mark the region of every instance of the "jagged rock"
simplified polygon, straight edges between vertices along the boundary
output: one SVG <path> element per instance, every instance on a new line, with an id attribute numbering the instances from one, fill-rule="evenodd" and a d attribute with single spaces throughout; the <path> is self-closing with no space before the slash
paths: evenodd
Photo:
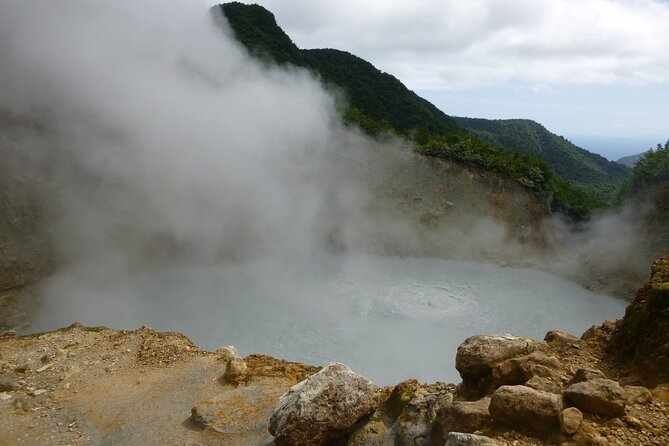
<path id="1" fill-rule="evenodd" d="M 524 426 L 536 432 L 545 432 L 558 424 L 558 416 L 562 409 L 562 401 L 558 395 L 529 388 L 521 385 L 515 386 L 503 386 L 497 389 L 492 395 L 489 410 L 493 420 L 514 426 Z"/>
<path id="2" fill-rule="evenodd" d="M 650 282 L 652 290 L 661 291 L 669 291 L 669 253 L 661 259 L 654 261 L 651 266 L 651 277 Z"/>
<path id="3" fill-rule="evenodd" d="M 21 386 L 17 379 L 15 375 L 11 373 L 4 373 L 0 374 L 0 391 L 13 391 L 17 390 L 21 388 Z"/>
<path id="4" fill-rule="evenodd" d="M 247 372 L 247 364 L 243 359 L 239 358 L 233 358 L 227 362 L 225 371 L 223 377 L 225 381 L 230 382 L 239 382 L 243 380 L 246 376 Z"/>
<path id="5" fill-rule="evenodd" d="M 445 446 L 504 446 L 504 443 L 494 439 L 480 435 L 476 435 L 469 433 L 449 432 Z"/>
<path id="6" fill-rule="evenodd" d="M 493 370 L 493 383 L 494 387 L 498 387 L 502 385 L 514 385 L 523 384 L 533 376 L 547 377 L 553 375 L 554 370 L 559 369 L 561 365 L 560 361 L 541 352 L 537 351 L 527 355 L 507 360 L 496 365 Z"/>
<path id="7" fill-rule="evenodd" d="M 518 356 L 528 354 L 536 350 L 548 348 L 544 341 L 540 341 L 527 337 L 522 337 L 502 334 L 500 335 L 477 335 L 466 339 L 458 348 L 456 356 L 456 368 L 463 380 L 462 384 L 465 389 L 474 393 L 485 391 L 489 385 L 492 378 L 492 370 L 495 365 L 505 360 Z"/>
<path id="8" fill-rule="evenodd" d="M 570 385 L 590 380 L 596 378 L 606 378 L 603 372 L 599 370 L 590 368 L 579 368 L 569 382 Z"/>
<path id="9" fill-rule="evenodd" d="M 564 332 L 556 330 L 551 330 L 546 333 L 544 340 L 549 343 L 558 343 L 564 345 L 570 345 L 579 343 L 579 338 L 571 334 Z"/>
<path id="10" fill-rule="evenodd" d="M 214 352 L 218 355 L 219 359 L 225 362 L 237 358 L 241 358 L 235 346 L 231 345 L 225 345 Z"/>
<path id="11" fill-rule="evenodd" d="M 569 407 L 560 412 L 559 417 L 559 421 L 561 429 L 563 432 L 569 435 L 572 435 L 577 432 L 581 424 L 583 417 L 582 412 L 578 409 L 573 407 Z"/>
<path id="12" fill-rule="evenodd" d="M 571 404 L 583 411 L 599 415 L 611 417 L 616 417 L 624 414 L 626 404 L 625 397 L 625 393 L 621 386 L 616 382 L 611 380 L 600 378 L 595 378 L 590 380 L 573 384 L 566 388 L 564 395 Z"/>
<path id="13" fill-rule="evenodd" d="M 581 335 L 580 340 L 586 340 L 594 338 L 596 336 L 599 329 L 598 325 L 593 325 L 589 328 Z"/>
<path id="14" fill-rule="evenodd" d="M 474 402 L 460 401 L 454 402 L 440 409 L 437 414 L 432 429 L 432 440 L 433 444 L 443 444 L 447 439 L 449 432 L 473 433 L 486 425 L 490 420 L 489 406 L 490 402 L 490 397 L 486 397 Z"/>
<path id="15" fill-rule="evenodd" d="M 633 301 L 627 308 L 619 330 L 617 331 L 615 340 L 616 350 L 623 360 L 632 362 L 644 385 L 651 387 L 660 383 L 669 381 L 669 316 L 669 281 L 667 280 L 669 268 L 669 252 L 661 259 L 653 262 L 651 269 L 651 276 L 649 282 L 637 292 Z"/>
<path id="16" fill-rule="evenodd" d="M 625 393 L 625 400 L 628 405 L 640 404 L 642 405 L 651 402 L 653 398 L 652 394 L 649 389 L 642 386 L 624 386 L 623 389 Z"/>
<path id="17" fill-rule="evenodd" d="M 330 441 L 348 434 L 360 419 L 372 413 L 379 401 L 379 389 L 369 380 L 355 373 L 342 363 L 331 363 L 316 374 L 297 384 L 281 397 L 270 419 L 269 431 L 275 438 L 276 444 L 299 446 L 323 445 Z"/>
<path id="18" fill-rule="evenodd" d="M 362 426 L 354 431 L 349 438 L 346 444 L 348 446 L 384 446 L 392 444 L 391 436 L 385 424 L 378 419 L 373 418 Z"/>
<path id="19" fill-rule="evenodd" d="M 397 444 L 408 444 L 414 446 L 426 446 L 430 444 L 430 432 L 434 423 L 438 410 L 452 402 L 455 389 L 454 385 L 439 383 L 431 385 L 422 385 L 414 380 L 408 380 L 395 387 L 391 396 L 388 400 L 390 412 L 397 414 L 399 408 L 401 410 L 391 428 L 391 433 Z"/>
<path id="20" fill-rule="evenodd" d="M 524 385 L 533 389 L 556 394 L 561 394 L 563 390 L 562 385 L 558 382 L 553 381 L 547 378 L 538 376 L 534 376 L 527 381 Z"/>

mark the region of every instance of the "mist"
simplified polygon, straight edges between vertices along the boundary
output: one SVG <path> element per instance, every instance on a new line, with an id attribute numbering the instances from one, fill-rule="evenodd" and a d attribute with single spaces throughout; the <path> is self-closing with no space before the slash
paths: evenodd
<path id="1" fill-rule="evenodd" d="M 457 264 L 408 263 L 405 270 L 392 262 L 404 256 L 493 261 L 509 265 L 538 267 L 569 277 L 579 277 L 578 266 L 604 246 L 613 249 L 608 240 L 592 236 L 618 224 L 609 218 L 574 236 L 570 229 L 548 221 L 512 227 L 484 212 L 486 192 L 480 192 L 480 210 L 471 196 L 455 190 L 455 185 L 497 180 L 437 161 L 420 158 L 405 143 L 387 136 L 374 140 L 342 124 L 337 110 L 338 92 L 327 91 L 311 73 L 297 68 L 269 66 L 250 57 L 234 39 L 225 19 L 196 2 L 87 2 L 63 0 L 48 8 L 38 1 L 0 1 L 0 100 L 2 114 L 27 125 L 0 126 L 8 154 L 2 170 L 41 179 L 40 201 L 56 259 L 54 273 L 39 285 L 43 306 L 28 330 L 52 329 L 75 321 L 130 329 L 154 319 L 161 330 L 181 329 L 209 348 L 241 341 L 243 352 L 282 353 L 284 344 L 328 332 L 330 345 L 340 339 L 333 334 L 355 329 L 336 321 L 355 322 L 399 288 L 402 300 L 420 302 L 417 315 L 401 314 L 416 331 L 425 326 L 420 315 L 442 305 L 443 314 L 462 319 L 465 310 L 475 312 L 481 325 L 467 329 L 512 329 L 516 326 L 493 323 L 493 317 L 480 317 L 481 308 L 462 306 L 463 296 L 477 294 L 457 285 L 457 278 L 440 279 L 440 268 L 468 277 L 490 273 L 474 263 L 461 271 Z M 567 248 L 554 263 L 524 241 L 537 237 L 555 227 L 558 241 Z M 360 331 L 360 336 L 377 336 L 375 347 L 394 338 L 400 353 L 417 349 L 398 332 L 388 335 L 395 324 L 378 323 L 379 332 Z M 346 343 L 319 353 L 320 344 L 309 350 L 313 355 L 287 358 L 307 361 L 340 359 L 360 341 L 349 336 Z M 381 354 L 371 348 L 359 348 L 353 361 L 374 355 L 377 369 L 397 366 L 398 356 Z M 407 280 L 380 287 L 378 269 L 388 261 L 393 275 Z M 590 302 L 594 309 L 573 328 L 583 329 L 600 319 L 604 306 Z M 452 177 L 442 190 L 432 190 L 429 181 L 446 170 Z M 581 296 L 569 283 L 556 280 L 553 301 L 563 292 Z M 216 324 L 205 314 L 220 312 L 228 326 L 209 329 L 198 324 Z M 508 269 L 531 282 L 551 280 L 522 270 Z M 406 332 L 407 339 L 446 335 L 435 327 L 422 336 Z M 458 339 L 449 340 L 450 349 L 471 332 L 458 330 Z M 535 323 L 531 335 L 556 327 Z M 302 332 L 285 335 L 292 325 L 307 324 Z M 411 275 L 426 268 L 433 272 L 414 281 Z M 262 310 L 275 312 L 269 320 L 258 317 Z M 369 255 L 397 256 L 380 262 Z M 620 304 L 613 305 L 612 318 L 623 310 Z M 277 334 L 268 341 L 262 335 L 274 329 Z M 529 194 L 513 205 L 522 209 Z M 266 330 L 254 333 L 254 320 Z M 407 377 L 420 371 L 402 368 Z M 480 293 L 495 293 L 494 284 Z M 411 365 L 418 367 L 425 358 L 419 357 Z M 433 358 L 439 351 L 425 350 Z"/>
<path id="2" fill-rule="evenodd" d="M 66 175 L 56 179 L 57 194 L 50 198 L 58 211 L 58 248 L 68 259 L 135 254 L 153 239 L 206 258 L 280 249 L 307 250 L 323 190 L 318 191 L 320 161 L 335 130 L 332 100 L 307 73 L 267 68 L 252 63 L 226 33 L 221 17 L 217 25 L 206 9 L 187 1 L 166 9 L 163 2 L 104 4 L 66 1 L 47 11 L 32 2 L 13 4 L 3 16 L 3 66 L 7 66 L 1 101 L 17 113 L 37 116 L 47 124 L 51 132 L 48 150 L 58 151 Z"/>
<path id="3" fill-rule="evenodd" d="M 305 70 L 268 66 L 250 58 L 234 39 L 224 19 L 191 2 L 180 2 L 167 8 L 160 2 L 106 4 L 65 1 L 54 9 L 40 8 L 38 2 L 6 3 L 2 11 L 0 55 L 4 68 L 0 96 L 5 112 L 41 129 L 14 136 L 14 170 L 36 169 L 49 179 L 43 199 L 53 218 L 51 230 L 61 264 L 101 265 L 107 262 L 133 268 L 164 259 L 197 262 L 237 261 L 260 256 L 303 256 L 331 249 L 342 251 L 386 251 L 404 254 L 426 251 L 472 256 L 484 247 L 490 252 L 508 248 L 509 230 L 491 217 L 466 211 L 465 203 L 448 204 L 461 209 L 446 216 L 449 224 L 435 229 L 406 216 L 411 211 L 386 192 L 408 195 L 413 184 L 394 184 L 392 175 L 418 163 L 408 144 L 387 137 L 375 141 L 343 125 L 335 106 L 338 93 L 326 91 L 319 80 Z M 418 195 L 401 199 L 407 201 L 428 200 Z M 420 174 L 433 168 L 424 162 Z"/>

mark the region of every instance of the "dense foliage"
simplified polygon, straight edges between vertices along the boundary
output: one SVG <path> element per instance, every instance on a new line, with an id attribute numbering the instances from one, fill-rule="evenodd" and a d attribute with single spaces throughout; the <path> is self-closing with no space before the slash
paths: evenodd
<path id="1" fill-rule="evenodd" d="M 385 133 L 405 138 L 413 142 L 418 152 L 428 156 L 442 157 L 482 169 L 505 174 L 538 193 L 552 204 L 553 209 L 561 211 L 575 219 L 586 218 L 591 211 L 603 203 L 588 190 L 594 190 L 599 197 L 610 198 L 627 174 L 627 168 L 610 163 L 603 158 L 579 148 L 531 121 L 506 121 L 514 125 L 500 125 L 497 121 L 454 119 L 411 91 L 392 75 L 382 72 L 366 61 L 349 53 L 333 49 L 300 50 L 277 24 L 272 13 L 260 6 L 235 2 L 220 5 L 238 39 L 255 55 L 267 61 L 304 67 L 313 71 L 331 88 L 341 94 L 343 100 L 342 113 L 344 122 L 358 127 L 373 136 Z M 573 180 L 578 186 L 564 180 Z"/>
<path id="2" fill-rule="evenodd" d="M 575 145 L 561 136 L 555 135 L 536 122 L 522 119 L 502 120 L 495 120 L 464 118 L 455 118 L 459 124 L 494 145 L 513 148 L 524 153 L 541 155 L 547 159 L 553 167 L 557 176 L 591 191 L 602 201 L 609 201 L 614 198 L 620 187 L 630 174 L 630 169 L 618 163 L 608 160 L 600 155 L 590 152 Z"/>
<path id="3" fill-rule="evenodd" d="M 551 180 L 553 176 L 553 169 L 547 161 L 539 156 L 525 155 L 502 149 L 496 148 L 468 133 L 454 133 L 447 136 L 432 136 L 424 144 L 418 144 L 418 151 L 423 154 L 457 160 L 462 163 L 486 170 L 503 173 L 518 181 L 525 186 L 545 195 L 551 191 Z"/>
<path id="4" fill-rule="evenodd" d="M 258 5 L 250 5 L 234 2 L 220 5 L 237 37 L 251 52 L 265 59 L 272 59 L 280 64 L 288 63 L 309 68 L 318 74 L 326 84 L 342 93 L 349 104 L 377 122 L 386 121 L 398 132 L 403 132 L 423 126 L 434 133 L 444 133 L 458 130 L 459 126 L 448 116 L 432 104 L 411 91 L 395 77 L 377 69 L 370 63 L 347 52 L 333 49 L 317 49 L 307 50 L 299 49 L 277 24 L 272 13 Z"/>
<path id="5" fill-rule="evenodd" d="M 640 190 L 660 182 L 669 181 L 669 139 L 663 147 L 660 143 L 655 149 L 651 149 L 642 156 L 634 166 L 630 180 L 626 183 L 621 192 L 621 197 Z"/>
<path id="6" fill-rule="evenodd" d="M 575 221 L 583 221 L 588 219 L 594 210 L 605 207 L 607 204 L 600 199 L 587 189 L 556 177 L 552 179 L 552 187 L 554 192 L 551 206 L 554 211 L 560 211 Z"/>
<path id="7" fill-rule="evenodd" d="M 220 6 L 234 32 L 237 39 L 253 54 L 270 62 L 276 62 L 280 64 L 288 63 L 300 66 L 305 65 L 301 52 L 286 33 L 278 26 L 273 15 L 263 7 L 256 4 L 248 5 L 237 2 L 221 4 Z"/>
<path id="8" fill-rule="evenodd" d="M 396 78 L 375 68 L 372 64 L 347 52 L 331 49 L 315 49 L 311 50 L 302 50 L 307 65 L 316 71 L 326 83 L 343 91 L 348 102 L 367 116 L 377 121 L 387 121 L 393 129 L 401 133 L 414 129 L 425 128 L 432 133 L 447 133 L 458 130 L 459 126 L 448 116 L 433 105 L 410 90 Z"/>

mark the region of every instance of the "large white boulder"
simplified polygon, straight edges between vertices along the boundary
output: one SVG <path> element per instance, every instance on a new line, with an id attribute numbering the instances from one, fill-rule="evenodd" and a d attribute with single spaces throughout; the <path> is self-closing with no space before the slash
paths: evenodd
<path id="1" fill-rule="evenodd" d="M 294 386 L 281 397 L 270 419 L 269 431 L 275 438 L 276 444 L 299 446 L 323 445 L 332 440 L 343 436 L 351 432 L 357 422 L 374 411 L 379 403 L 380 395 L 379 388 L 366 378 L 355 373 L 345 365 L 340 363 L 331 363 L 315 374 Z"/>

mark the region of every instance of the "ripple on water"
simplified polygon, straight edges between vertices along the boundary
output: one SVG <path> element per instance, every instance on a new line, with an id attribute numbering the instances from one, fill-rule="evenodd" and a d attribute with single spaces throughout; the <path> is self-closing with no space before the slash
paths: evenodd
<path id="1" fill-rule="evenodd" d="M 579 334 L 593 324 L 622 316 L 626 302 L 605 296 L 595 295 L 577 285 L 543 272 L 437 259 L 374 257 L 355 258 L 323 256 L 294 262 L 269 259 L 237 265 L 159 269 L 130 274 L 126 271 L 74 269 L 60 273 L 43 284 L 43 305 L 28 331 L 42 331 L 65 326 L 77 321 L 90 325 L 104 325 L 121 329 L 131 329 L 146 324 L 163 331 L 181 331 L 203 348 L 214 349 L 226 344 L 235 344 L 242 354 L 261 353 L 318 365 L 331 361 L 342 361 L 381 384 L 392 384 L 411 377 L 424 381 L 458 381 L 454 360 L 457 347 L 466 337 L 479 333 L 501 332 L 539 337 L 552 328 Z"/>

